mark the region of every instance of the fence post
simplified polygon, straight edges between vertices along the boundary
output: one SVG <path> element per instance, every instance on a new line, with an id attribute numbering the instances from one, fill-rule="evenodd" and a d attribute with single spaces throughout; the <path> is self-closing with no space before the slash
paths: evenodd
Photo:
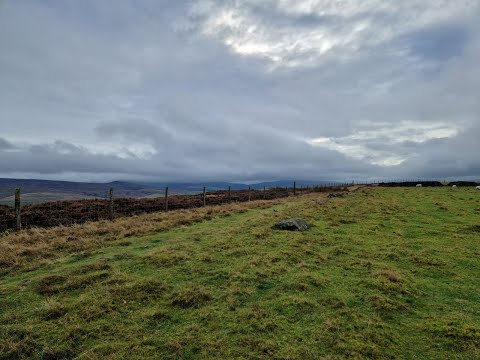
<path id="1" fill-rule="evenodd" d="M 165 189 L 165 211 L 168 211 L 168 195 L 169 189 L 167 186 Z"/>
<path id="2" fill-rule="evenodd" d="M 294 180 L 293 187 L 293 195 L 296 196 L 296 183 Z"/>
<path id="3" fill-rule="evenodd" d="M 265 201 L 266 197 L 266 188 L 264 185 L 263 194 L 263 198 Z"/>
<path id="4" fill-rule="evenodd" d="M 114 219 L 113 202 L 113 188 L 110 188 L 109 191 L 109 219 L 112 220 Z"/>
<path id="5" fill-rule="evenodd" d="M 16 226 L 16 230 L 19 231 L 21 230 L 21 205 L 20 192 L 21 192 L 20 188 L 17 188 L 15 192 L 15 210 Z"/>
<path id="6" fill-rule="evenodd" d="M 229 186 L 228 191 L 228 202 L 231 203 L 231 186 Z"/>
<path id="7" fill-rule="evenodd" d="M 251 186 L 249 186 L 248 191 L 248 201 L 251 201 Z"/>
<path id="8" fill-rule="evenodd" d="M 204 187 L 203 190 L 203 205 L 205 208 L 206 204 L 206 187 Z"/>

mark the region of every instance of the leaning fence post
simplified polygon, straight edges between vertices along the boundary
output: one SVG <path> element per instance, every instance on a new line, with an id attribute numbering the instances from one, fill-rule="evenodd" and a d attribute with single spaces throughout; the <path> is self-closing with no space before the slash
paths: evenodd
<path id="1" fill-rule="evenodd" d="M 248 191 L 248 201 L 251 201 L 251 186 L 249 186 Z"/>
<path id="2" fill-rule="evenodd" d="M 296 196 L 296 182 L 294 182 L 293 185 L 293 195 Z"/>
<path id="3" fill-rule="evenodd" d="M 165 211 L 168 211 L 168 195 L 169 189 L 167 186 L 165 189 Z"/>
<path id="4" fill-rule="evenodd" d="M 15 192 L 15 208 L 16 226 L 16 230 L 19 231 L 21 230 L 21 207 L 20 192 L 20 188 L 17 188 Z"/>
<path id="5" fill-rule="evenodd" d="M 231 186 L 229 186 L 228 191 L 228 202 L 231 203 Z"/>
<path id="6" fill-rule="evenodd" d="M 206 204 L 206 187 L 204 187 L 203 190 L 203 205 L 205 208 Z"/>
<path id="7" fill-rule="evenodd" d="M 113 188 L 110 188 L 109 191 L 109 219 L 112 220 L 114 219 L 114 213 L 113 208 L 114 210 L 113 203 Z"/>

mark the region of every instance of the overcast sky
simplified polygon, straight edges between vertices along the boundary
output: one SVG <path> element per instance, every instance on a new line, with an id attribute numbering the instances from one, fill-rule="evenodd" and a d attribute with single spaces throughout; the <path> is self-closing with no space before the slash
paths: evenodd
<path id="1" fill-rule="evenodd" d="M 218 180 L 245 181 L 287 179 L 346 180 L 373 178 L 421 178 L 480 177 L 480 0 L 217 0 L 0 0 L 0 177 L 105 181 L 116 180 L 196 181 Z"/>

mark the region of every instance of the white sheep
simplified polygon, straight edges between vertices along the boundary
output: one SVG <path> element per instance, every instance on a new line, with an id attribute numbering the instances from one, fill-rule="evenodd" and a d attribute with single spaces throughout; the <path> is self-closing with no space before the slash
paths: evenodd
<path id="1" fill-rule="evenodd" d="M 456 189 L 457 187 L 457 185 L 453 185 L 452 188 L 452 189 Z"/>
<path id="2" fill-rule="evenodd" d="M 417 184 L 416 187 L 422 187 L 422 184 Z"/>
<path id="3" fill-rule="evenodd" d="M 476 186 L 476 190 L 480 190 L 480 186 Z"/>

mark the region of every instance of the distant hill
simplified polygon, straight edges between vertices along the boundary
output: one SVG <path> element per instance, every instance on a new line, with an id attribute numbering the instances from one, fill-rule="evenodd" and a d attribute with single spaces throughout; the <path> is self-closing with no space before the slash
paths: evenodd
<path id="1" fill-rule="evenodd" d="M 109 189 L 114 188 L 115 197 L 145 197 L 160 192 L 160 189 L 148 189 L 144 186 L 139 184 L 124 182 L 96 183 L 73 182 L 61 181 L 18 179 L 0 179 L 0 203 L 4 203 L 10 204 L 13 200 L 14 193 L 16 188 L 21 188 L 23 203 L 35 203 L 58 200 L 68 200 L 88 198 L 106 198 Z"/>
<path id="2" fill-rule="evenodd" d="M 15 188 L 21 188 L 22 200 L 23 204 L 34 203 L 40 203 L 49 201 L 66 200 L 72 200 L 88 198 L 106 198 L 110 188 L 114 188 L 114 197 L 126 197 L 137 198 L 159 196 L 163 195 L 165 187 L 168 186 L 171 194 L 192 194 L 202 192 L 205 185 L 208 191 L 225 190 L 230 187 L 234 190 L 246 189 L 249 185 L 236 183 L 220 182 L 194 183 L 138 183 L 122 181 L 117 181 L 106 183 L 94 183 L 25 179 L 12 179 L 0 178 L 0 204 L 6 204 L 11 205 L 14 200 Z M 293 186 L 293 181 L 276 181 L 251 184 L 250 186 L 254 189 Z M 297 187 L 322 184 L 321 182 L 303 181 L 297 181 Z"/>
<path id="3" fill-rule="evenodd" d="M 253 189 L 258 189 L 280 187 L 293 187 L 293 181 L 274 181 L 270 182 L 264 182 L 249 184 L 240 183 L 218 182 L 194 183 L 144 183 L 145 187 L 161 188 L 163 189 L 167 186 L 176 193 L 198 193 L 202 191 L 204 186 L 206 187 L 208 191 L 227 190 L 230 186 L 232 190 L 238 190 L 247 189 L 249 186 Z M 296 181 L 297 187 L 308 186 L 313 186 L 317 185 L 328 184 L 329 182 L 301 181 Z M 336 182 L 330 182 L 332 185 Z"/>
<path id="4" fill-rule="evenodd" d="M 22 194 L 21 199 L 22 204 L 39 204 L 48 202 L 63 201 L 71 200 L 92 199 L 99 198 L 94 196 L 73 193 L 51 192 L 36 192 L 34 193 L 26 193 Z M 0 205 L 7 205 L 14 206 L 15 197 L 14 195 L 0 199 Z"/>

